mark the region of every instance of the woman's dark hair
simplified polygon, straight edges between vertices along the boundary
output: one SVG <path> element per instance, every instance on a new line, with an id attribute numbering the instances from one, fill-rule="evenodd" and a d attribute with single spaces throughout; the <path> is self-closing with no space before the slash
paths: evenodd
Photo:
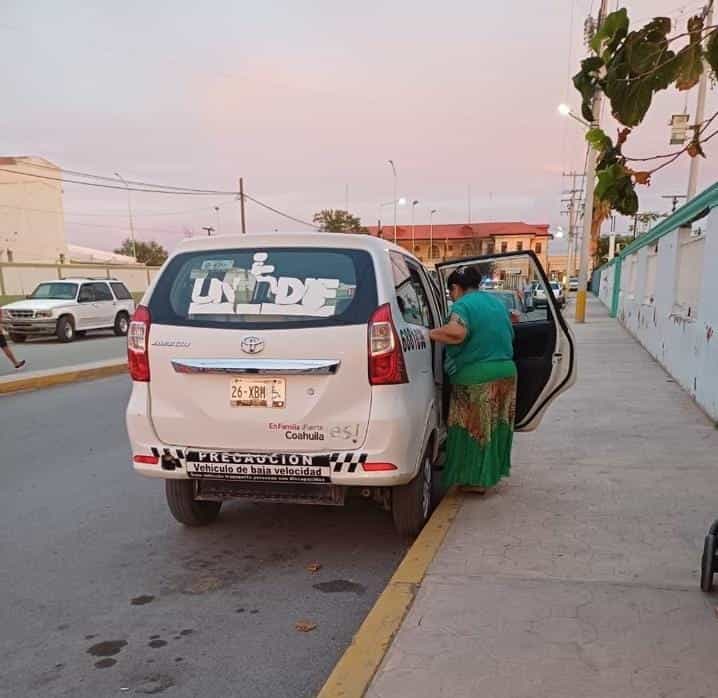
<path id="1" fill-rule="evenodd" d="M 472 289 L 478 289 L 482 279 L 481 274 L 477 271 L 475 267 L 460 267 L 452 272 L 447 279 L 447 287 L 450 291 L 451 285 L 456 285 L 465 291 Z"/>

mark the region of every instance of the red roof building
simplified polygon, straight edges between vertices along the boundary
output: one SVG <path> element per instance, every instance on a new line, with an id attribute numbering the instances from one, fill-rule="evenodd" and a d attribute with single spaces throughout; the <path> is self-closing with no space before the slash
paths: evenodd
<path id="1" fill-rule="evenodd" d="M 486 222 L 467 224 L 443 224 L 407 226 L 397 226 L 396 243 L 414 253 L 423 263 L 432 265 L 438 262 L 465 257 L 526 250 L 535 252 L 544 267 L 547 268 L 549 242 L 552 238 L 548 224 L 529 224 L 522 222 Z M 394 241 L 394 230 L 392 225 L 385 225 L 379 229 L 376 225 L 368 228 L 370 234 Z"/>

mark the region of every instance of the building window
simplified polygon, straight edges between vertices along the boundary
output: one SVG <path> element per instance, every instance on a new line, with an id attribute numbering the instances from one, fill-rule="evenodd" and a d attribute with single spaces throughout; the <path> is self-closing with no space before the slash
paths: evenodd
<path id="1" fill-rule="evenodd" d="M 483 241 L 479 241 L 477 245 L 477 251 L 479 255 L 483 254 Z"/>
<path id="2" fill-rule="evenodd" d="M 449 245 L 448 247 L 448 251 L 451 252 L 453 252 L 453 245 Z"/>
<path id="3" fill-rule="evenodd" d="M 540 242 L 536 242 L 535 245 L 535 250 L 536 254 L 541 254 L 542 252 L 542 243 Z"/>
<path id="4" fill-rule="evenodd" d="M 440 258 L 440 254 L 439 247 L 436 245 L 432 245 L 430 249 L 429 259 L 435 259 Z"/>
<path id="5" fill-rule="evenodd" d="M 495 250 L 495 243 L 492 241 L 487 243 L 486 255 L 487 254 L 494 254 Z"/>
<path id="6" fill-rule="evenodd" d="M 467 256 L 472 254 L 471 244 L 464 244 L 461 249 L 461 255 L 463 256 Z"/>
<path id="7" fill-rule="evenodd" d="M 415 245 L 414 248 L 414 252 L 420 252 L 421 249 L 420 245 Z"/>
<path id="8" fill-rule="evenodd" d="M 523 243 L 522 241 L 518 241 L 516 244 L 516 251 L 519 252 L 523 251 Z"/>
<path id="9" fill-rule="evenodd" d="M 506 253 L 508 249 L 508 243 L 506 242 L 502 242 L 501 245 L 501 253 Z"/>

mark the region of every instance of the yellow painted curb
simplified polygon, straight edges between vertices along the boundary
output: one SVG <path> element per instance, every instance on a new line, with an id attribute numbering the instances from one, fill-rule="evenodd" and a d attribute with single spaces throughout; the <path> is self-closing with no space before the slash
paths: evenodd
<path id="1" fill-rule="evenodd" d="M 122 360 L 117 362 L 78 366 L 67 369 L 59 369 L 29 374 L 9 380 L 0 380 L 0 395 L 6 395 L 18 392 L 44 388 L 81 381 L 91 380 L 126 373 L 128 369 L 126 361 Z"/>
<path id="2" fill-rule="evenodd" d="M 416 595 L 427 570 L 445 537 L 461 506 L 462 497 L 454 487 L 445 496 L 424 528 L 403 559 L 396 571 L 355 635 L 352 642 L 338 662 L 319 693 L 317 698 L 359 698 L 363 696 L 381 663 Z"/>

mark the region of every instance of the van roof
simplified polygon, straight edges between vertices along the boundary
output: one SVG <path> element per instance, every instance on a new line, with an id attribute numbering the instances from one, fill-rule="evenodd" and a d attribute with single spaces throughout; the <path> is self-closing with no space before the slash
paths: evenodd
<path id="1" fill-rule="evenodd" d="M 238 235 L 220 235 L 208 237 L 195 237 L 186 239 L 179 243 L 172 256 L 182 252 L 249 247 L 282 247 L 289 246 L 360 249 L 377 252 L 390 250 L 394 250 L 410 256 L 420 263 L 418 259 L 409 251 L 387 240 L 364 234 L 309 232 L 307 233 L 269 233 Z"/>

